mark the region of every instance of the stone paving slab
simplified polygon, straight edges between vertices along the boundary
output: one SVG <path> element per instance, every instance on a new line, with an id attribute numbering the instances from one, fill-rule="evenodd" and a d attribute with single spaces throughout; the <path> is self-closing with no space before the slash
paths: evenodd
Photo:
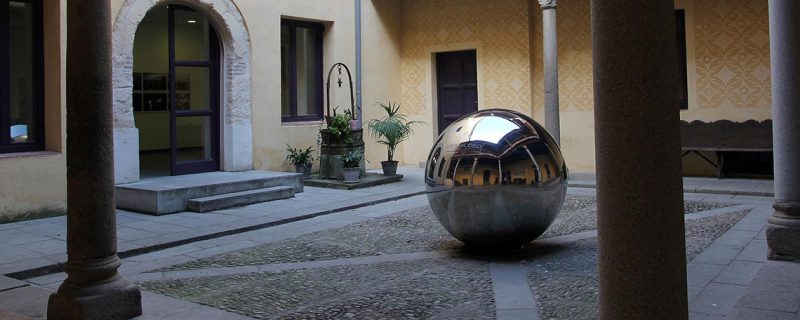
<path id="1" fill-rule="evenodd" d="M 0 276 L 0 292 L 21 287 L 22 287 L 29 285 L 25 282 L 21 281 L 11 278 L 3 276 Z"/>
<path id="2" fill-rule="evenodd" d="M 752 283 L 743 293 L 743 298 L 736 303 L 736 307 L 754 309 L 752 310 L 738 310 L 736 314 L 740 316 L 744 314 L 751 314 L 763 316 L 765 317 L 770 314 L 779 318 L 787 316 L 781 313 L 793 314 L 797 318 L 800 304 L 800 264 L 792 262 L 774 261 L 767 261 L 759 271 Z"/>
<path id="3" fill-rule="evenodd" d="M 733 195 L 745 195 L 761 197 L 770 197 L 774 196 L 774 184 L 772 179 L 751 179 L 729 178 L 723 179 L 700 177 L 683 177 L 684 193 L 724 194 Z M 570 172 L 569 185 L 573 187 L 596 188 L 596 177 L 594 173 L 584 172 Z"/>
<path id="4" fill-rule="evenodd" d="M 48 289 L 37 286 L 26 286 L 10 290 L 0 292 L 0 310 L 9 310 L 19 315 L 23 315 L 33 319 L 46 319 L 46 307 L 49 296 L 52 291 Z"/>
<path id="5" fill-rule="evenodd" d="M 540 320 L 540 315 L 539 310 L 531 288 L 527 283 L 527 277 L 528 273 L 524 266 L 518 263 L 512 262 L 495 262 L 490 264 L 490 268 L 491 280 L 494 293 L 494 298 L 496 306 L 497 318 L 511 318 L 512 313 L 516 315 L 514 319 Z"/>
<path id="6" fill-rule="evenodd" d="M 163 216 L 153 216 L 118 210 L 118 253 L 123 257 L 140 254 L 193 242 L 257 229 L 354 208 L 372 205 L 376 203 L 407 197 L 424 191 L 422 169 L 401 166 L 398 170 L 405 178 L 396 183 L 352 191 L 307 187 L 294 198 L 205 213 L 186 212 Z M 16 277 L 27 278 L 62 270 L 66 260 L 65 225 L 66 220 L 64 216 L 0 225 L 9 228 L 0 230 L 0 275 L 12 275 Z"/>
<path id="7" fill-rule="evenodd" d="M 439 231 L 428 230 L 428 226 L 440 228 L 426 206 L 334 229 L 328 225 L 313 233 L 160 270 L 133 276 L 136 281 L 146 281 L 141 285 L 151 290 L 201 303 L 212 304 L 224 292 L 235 290 L 252 291 L 262 287 L 282 286 L 287 280 L 287 274 L 327 273 L 342 267 L 358 275 L 348 275 L 359 279 L 346 286 L 359 293 L 362 273 L 372 274 L 378 265 L 418 265 L 417 269 L 427 274 L 430 261 L 448 265 L 451 270 L 460 264 L 480 262 L 488 266 L 493 298 L 493 318 L 534 317 L 540 309 L 543 319 L 597 318 L 596 234 L 593 230 L 536 240 L 514 255 L 498 258 L 464 251 L 461 244 L 437 241 Z M 321 310 L 339 315 L 364 316 L 354 312 L 365 305 L 354 306 L 350 301 L 316 296 L 312 299 L 307 291 L 330 285 L 302 276 L 304 285 L 297 285 L 289 296 L 272 292 L 254 291 L 257 297 L 237 298 L 225 302 L 221 308 L 256 317 L 266 317 L 255 310 L 271 310 L 265 301 L 282 306 L 289 313 L 277 313 L 279 318 L 333 318 L 314 313 Z M 713 216 L 687 217 L 687 241 L 710 237 L 712 241 L 699 242 L 705 247 L 747 213 L 729 210 Z M 391 296 L 395 299 L 385 299 L 381 308 L 392 310 L 410 310 L 408 314 L 391 314 L 396 318 L 420 318 L 414 306 L 402 304 L 416 298 Z M 583 199 L 566 206 L 564 221 L 569 221 L 569 215 L 587 208 Z M 416 234 L 407 230 L 415 230 L 434 237 L 420 237 L 422 244 L 397 240 L 415 239 Z M 436 252 L 429 249 L 453 252 L 451 257 L 425 256 Z M 459 315 L 465 318 L 481 318 L 481 312 L 474 310 Z M 387 283 L 392 283 L 396 276 L 389 270 L 381 269 Z M 370 310 L 366 317 L 379 317 L 389 310 Z M 341 248 L 355 249 L 358 244 L 371 249 L 355 253 Z M 456 282 L 469 282 L 468 273 L 460 276 Z M 328 274 L 328 279 L 338 284 L 339 276 Z M 410 291 L 405 286 L 394 283 L 401 288 L 393 291 Z M 513 280 L 514 275 L 523 275 L 523 281 Z M 325 224 L 336 220 L 331 218 L 320 222 Z M 341 246 L 332 246 L 318 242 L 327 242 Z M 307 314 L 306 303 L 313 311 Z M 383 245 L 374 248 L 374 242 Z M 697 207 L 714 208 L 709 205 Z"/>
<path id="8" fill-rule="evenodd" d="M 121 270 L 125 274 L 135 274 L 193 260 L 218 254 L 228 250 L 223 248 L 203 253 L 203 250 L 208 250 L 221 245 L 233 243 L 217 240 L 238 241 L 244 239 L 258 243 L 280 240 L 285 232 L 294 233 L 300 230 L 324 230 L 323 225 L 301 227 L 282 225 L 262 230 L 258 230 L 195 242 L 203 244 L 197 246 L 198 250 L 174 256 L 139 262 L 125 260 Z M 757 232 L 754 239 L 759 241 L 751 241 L 732 261 L 747 261 L 754 260 L 760 255 L 763 259 L 765 252 L 765 238 L 763 229 L 764 223 L 771 212 L 770 206 L 766 205 L 758 215 L 753 214 L 756 210 L 741 220 L 730 230 L 747 230 Z M 26 244 L 54 239 L 63 241 L 65 235 L 51 226 L 36 227 L 43 220 L 52 225 L 64 225 L 65 217 L 52 218 L 0 225 L 0 237 L 9 230 L 25 230 L 31 238 L 20 240 Z M 127 224 L 142 221 L 158 221 L 180 225 L 180 219 L 208 220 L 218 224 L 232 220 L 253 218 L 250 216 L 237 216 L 229 213 L 219 212 L 213 214 L 191 216 L 178 214 L 174 216 L 153 217 L 118 211 L 118 224 L 123 227 Z M 738 204 L 747 203 L 762 204 L 770 200 L 760 197 L 741 195 L 716 195 L 686 194 L 684 199 L 691 200 Z M 44 255 L 38 258 L 24 260 L 8 264 L 0 264 L 0 274 L 5 273 L 4 270 L 14 270 L 34 267 L 46 260 L 45 264 L 52 265 L 67 258 L 64 253 Z M 302 208 L 316 199 L 309 197 L 297 202 L 271 206 L 264 209 L 267 214 L 276 215 L 296 207 Z M 349 205 L 359 199 L 339 199 L 341 190 L 322 190 L 319 194 L 320 199 L 337 199 L 337 205 Z M 402 188 L 393 187 L 376 190 L 369 196 L 371 200 L 377 197 L 390 197 L 403 193 Z M 55 288 L 63 278 L 63 273 L 35 279 L 51 289 Z M 693 286 L 690 279 L 690 298 L 699 296 L 706 287 Z M 367 219 L 385 214 L 384 212 L 369 212 L 355 213 L 360 218 Z M 595 190 L 570 188 L 570 194 L 592 195 Z M 736 307 L 731 310 L 731 315 L 751 311 L 758 308 Z M 712 318 L 715 316 L 689 311 L 693 318 Z M 553 241 L 557 247 L 574 241 L 554 241 L 556 237 L 541 242 Z M 592 230 L 562 237 L 571 238 L 578 234 L 592 236 Z M 130 241 L 121 240 L 120 247 L 133 245 Z M 314 219 L 292 223 L 300 226 Z M 48 229 L 57 233 L 51 234 L 41 234 Z M 319 211 L 324 205 L 320 203 L 314 206 Z M 262 208 L 250 209 L 250 212 L 259 212 Z M 722 274 L 718 273 L 721 281 L 727 281 Z M 713 243 L 706 251 L 715 249 Z M 238 250 L 238 247 L 231 247 L 231 250 Z M 366 194 L 358 194 L 359 198 Z M 748 277 L 745 271 L 744 278 Z M 307 188 L 306 193 L 312 188 Z M 420 180 L 418 186 L 422 185 Z M 234 211 L 238 213 L 245 211 Z"/>
<path id="9" fill-rule="evenodd" d="M 399 174 L 392 176 L 386 176 L 382 174 L 367 172 L 365 177 L 361 178 L 358 182 L 350 183 L 346 183 L 338 180 L 322 179 L 316 179 L 313 177 L 303 181 L 306 186 L 311 186 L 327 188 L 342 189 L 348 190 L 359 189 L 396 182 L 402 180 L 403 175 Z"/>

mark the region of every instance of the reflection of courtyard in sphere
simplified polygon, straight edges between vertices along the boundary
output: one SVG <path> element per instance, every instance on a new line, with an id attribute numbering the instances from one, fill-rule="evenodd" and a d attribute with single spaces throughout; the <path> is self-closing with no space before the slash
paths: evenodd
<path id="1" fill-rule="evenodd" d="M 487 109 L 471 113 L 455 121 L 444 130 L 430 152 L 427 160 L 425 182 L 431 209 L 445 229 L 458 239 L 475 248 L 512 250 L 520 247 L 544 233 L 558 213 L 566 192 L 566 165 L 558 145 L 544 128 L 528 116 L 514 111 L 501 109 Z"/>

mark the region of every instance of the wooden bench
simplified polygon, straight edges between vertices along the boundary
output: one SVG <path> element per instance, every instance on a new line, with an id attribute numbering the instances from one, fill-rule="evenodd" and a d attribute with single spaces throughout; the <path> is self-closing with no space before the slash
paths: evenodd
<path id="1" fill-rule="evenodd" d="M 695 121 L 689 122 L 681 121 L 681 135 L 682 157 L 693 152 L 716 168 L 717 178 L 723 178 L 725 174 L 725 155 L 729 152 L 772 152 L 772 120 L 760 121 L 750 120 L 743 122 L 735 122 L 727 120 L 719 120 L 712 122 Z M 717 158 L 714 162 L 701 153 L 701 151 L 714 152 Z"/>

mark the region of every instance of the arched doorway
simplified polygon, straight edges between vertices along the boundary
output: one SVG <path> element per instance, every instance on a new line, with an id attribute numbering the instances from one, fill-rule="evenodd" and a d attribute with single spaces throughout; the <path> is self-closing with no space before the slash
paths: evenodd
<path id="1" fill-rule="evenodd" d="M 220 169 L 220 45 L 217 34 L 207 16 L 189 7 L 174 4 L 154 8 L 149 11 L 137 28 L 133 49 L 133 69 L 132 104 L 135 125 L 139 130 L 139 160 L 141 177 L 147 177 L 216 171 Z"/>

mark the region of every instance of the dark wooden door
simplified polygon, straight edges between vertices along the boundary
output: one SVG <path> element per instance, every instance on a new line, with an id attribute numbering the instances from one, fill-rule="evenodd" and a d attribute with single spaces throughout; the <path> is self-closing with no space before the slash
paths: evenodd
<path id="1" fill-rule="evenodd" d="M 476 50 L 465 50 L 467 51 L 448 52 L 436 53 L 436 60 L 437 93 L 438 113 L 438 129 L 440 133 L 453 122 L 462 116 L 478 110 L 477 79 Z"/>

